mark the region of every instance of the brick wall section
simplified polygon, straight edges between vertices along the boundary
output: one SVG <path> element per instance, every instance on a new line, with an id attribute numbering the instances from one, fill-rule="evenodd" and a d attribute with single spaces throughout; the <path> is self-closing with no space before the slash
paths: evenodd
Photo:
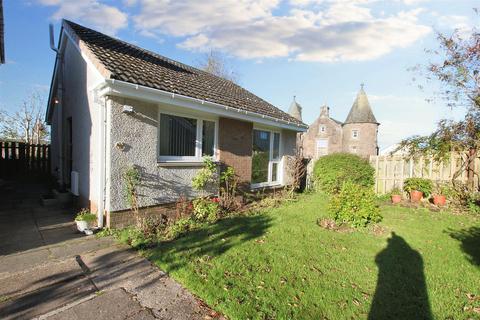
<path id="1" fill-rule="evenodd" d="M 176 203 L 171 204 L 166 204 L 157 206 L 141 208 L 139 209 L 139 213 L 142 218 L 149 217 L 156 219 L 162 218 L 163 215 L 167 220 L 172 221 L 177 219 L 176 214 Z M 136 221 L 133 212 L 130 210 L 124 210 L 122 211 L 112 212 L 108 212 L 106 216 L 106 227 L 114 229 L 119 229 L 124 228 L 128 226 L 135 225 Z"/>
<path id="2" fill-rule="evenodd" d="M 240 181 L 240 187 L 246 188 L 245 187 L 249 186 L 251 179 L 252 167 L 252 143 L 253 125 L 252 123 L 226 118 L 219 118 L 219 159 L 224 164 L 233 167 Z"/>

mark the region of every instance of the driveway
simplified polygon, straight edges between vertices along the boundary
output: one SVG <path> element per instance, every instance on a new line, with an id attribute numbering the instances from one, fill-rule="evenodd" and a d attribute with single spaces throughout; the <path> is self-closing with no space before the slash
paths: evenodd
<path id="1" fill-rule="evenodd" d="M 110 238 L 98 238 L 94 236 L 86 236 L 77 232 L 73 223 L 74 209 L 47 208 L 40 206 L 40 197 L 48 191 L 42 184 L 26 183 L 12 183 L 0 192 L 0 319 L 7 319 L 205 319 L 221 317 L 205 305 L 164 273 L 126 246 L 120 245 Z"/>

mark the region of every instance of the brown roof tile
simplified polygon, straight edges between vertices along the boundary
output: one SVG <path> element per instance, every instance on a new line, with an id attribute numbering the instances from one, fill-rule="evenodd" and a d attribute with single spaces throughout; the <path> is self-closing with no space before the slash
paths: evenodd
<path id="1" fill-rule="evenodd" d="M 241 87 L 230 81 L 170 59 L 120 40 L 111 37 L 96 31 L 65 20 L 65 22 L 73 31 L 87 46 L 105 68 L 111 73 L 110 78 L 166 91 L 220 104 L 235 108 L 268 116 L 278 119 L 288 121 L 294 124 L 305 126 L 305 124 Z"/>

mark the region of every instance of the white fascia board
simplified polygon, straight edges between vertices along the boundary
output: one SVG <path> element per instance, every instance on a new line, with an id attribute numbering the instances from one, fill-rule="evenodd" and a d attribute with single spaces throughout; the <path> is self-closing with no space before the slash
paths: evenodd
<path id="1" fill-rule="evenodd" d="M 55 83 L 56 85 L 59 70 L 63 53 L 65 46 L 65 38 L 63 26 L 60 31 L 59 38 L 59 43 L 55 57 L 55 63 L 50 86 L 48 99 L 47 104 L 46 117 L 45 119 L 47 124 L 50 125 L 51 123 L 51 117 L 53 110 L 54 102 L 52 105 L 53 94 L 53 90 Z"/>
<path id="2" fill-rule="evenodd" d="M 133 84 L 123 81 L 107 79 L 105 83 L 99 86 L 98 91 L 100 95 L 109 95 L 129 98 L 157 103 L 163 103 L 209 113 L 213 113 L 217 115 L 260 124 L 300 132 L 306 132 L 307 126 L 299 126 L 291 122 L 252 112 L 242 110 L 219 104 L 190 97 L 161 90 Z"/>

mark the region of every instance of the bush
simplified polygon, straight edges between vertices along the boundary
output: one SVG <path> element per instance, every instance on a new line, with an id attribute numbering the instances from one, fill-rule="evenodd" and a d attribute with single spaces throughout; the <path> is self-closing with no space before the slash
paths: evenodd
<path id="1" fill-rule="evenodd" d="M 177 238 L 181 235 L 194 228 L 195 224 L 193 220 L 190 218 L 181 218 L 176 221 L 167 228 L 166 234 L 166 238 L 169 239 L 173 239 Z"/>
<path id="2" fill-rule="evenodd" d="M 198 198 L 193 201 L 193 214 L 194 218 L 198 221 L 202 221 L 215 222 L 218 218 L 220 210 L 219 199 L 217 198 L 210 199 L 208 198 Z"/>
<path id="3" fill-rule="evenodd" d="M 88 223 L 92 223 L 92 222 L 96 221 L 97 217 L 96 215 L 91 213 L 88 209 L 84 208 L 85 209 L 81 209 L 81 211 L 77 213 L 76 218 L 75 216 L 75 221 L 84 221 Z"/>
<path id="4" fill-rule="evenodd" d="M 420 178 L 406 178 L 404 182 L 404 186 L 403 188 L 405 192 L 409 193 L 414 190 L 418 191 L 423 192 L 424 197 L 427 198 L 431 195 L 433 187 L 432 181 L 428 179 Z"/>
<path id="5" fill-rule="evenodd" d="M 325 156 L 320 158 L 314 165 L 314 181 L 317 188 L 330 194 L 335 194 L 339 192 L 343 184 L 348 181 L 364 187 L 372 187 L 374 184 L 374 175 L 375 171 L 373 167 L 365 160 L 356 155 L 343 153 L 338 153 Z"/>
<path id="6" fill-rule="evenodd" d="M 215 183 L 217 178 L 216 175 L 217 171 L 217 167 L 215 163 L 211 157 L 204 157 L 203 161 L 204 167 L 197 172 L 196 176 L 192 180 L 192 186 L 195 190 L 204 191 L 206 187 L 210 184 Z"/>
<path id="7" fill-rule="evenodd" d="M 333 196 L 331 199 L 328 209 L 331 216 L 338 224 L 349 224 L 353 227 L 364 227 L 373 222 L 379 222 L 383 219 L 379 212 L 379 209 L 375 202 L 376 198 L 374 193 L 371 187 L 367 187 L 359 186 L 350 181 L 345 181 L 342 186 L 339 193 Z"/>

